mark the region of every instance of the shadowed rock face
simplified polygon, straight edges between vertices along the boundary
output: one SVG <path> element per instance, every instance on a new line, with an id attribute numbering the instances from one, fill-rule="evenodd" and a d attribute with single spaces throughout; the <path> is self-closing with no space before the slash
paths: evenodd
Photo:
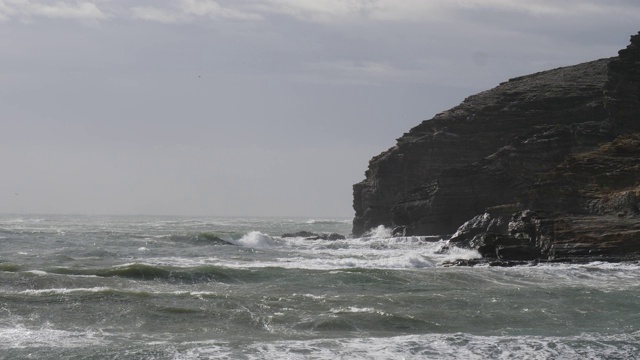
<path id="1" fill-rule="evenodd" d="M 406 235 L 456 234 L 452 240 L 462 245 L 486 249 L 485 255 L 505 259 L 525 259 L 586 255 L 601 251 L 593 248 L 597 242 L 619 255 L 621 249 L 640 250 L 630 242 L 640 242 L 638 234 L 640 186 L 640 33 L 631 37 L 631 44 L 616 57 L 547 71 L 509 80 L 495 88 L 467 98 L 462 104 L 421 123 L 397 140 L 397 145 L 372 159 L 363 181 L 354 185 L 354 210 L 353 232 L 355 236 L 379 225 L 402 228 Z M 613 239 L 611 234 L 623 232 L 627 235 Z"/>

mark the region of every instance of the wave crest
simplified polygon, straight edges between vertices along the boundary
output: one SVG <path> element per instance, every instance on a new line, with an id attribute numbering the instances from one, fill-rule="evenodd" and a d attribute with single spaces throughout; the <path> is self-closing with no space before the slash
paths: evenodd
<path id="1" fill-rule="evenodd" d="M 393 229 L 389 228 L 388 228 L 383 225 L 379 225 L 378 227 L 374 228 L 371 229 L 364 234 L 363 237 L 376 238 L 391 238 Z"/>
<path id="2" fill-rule="evenodd" d="M 271 247 L 277 244 L 277 242 L 275 239 L 268 235 L 258 231 L 251 231 L 238 240 L 234 240 L 228 241 L 235 245 L 246 247 L 257 248 L 264 248 Z"/>

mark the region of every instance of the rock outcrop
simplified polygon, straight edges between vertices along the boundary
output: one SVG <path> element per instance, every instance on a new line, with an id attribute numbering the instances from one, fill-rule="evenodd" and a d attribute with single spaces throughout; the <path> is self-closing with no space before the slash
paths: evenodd
<path id="1" fill-rule="evenodd" d="M 555 69 L 512 79 L 495 88 L 467 98 L 459 105 L 420 124 L 398 139 L 396 146 L 371 159 L 364 181 L 354 185 L 354 209 L 353 234 L 358 235 L 378 225 L 393 227 L 408 235 L 438 235 L 455 233 L 451 243 L 478 249 L 487 258 L 523 260 L 573 258 L 583 256 L 617 258 L 640 252 L 640 34 L 631 37 L 631 44 L 616 57 Z"/>
<path id="2" fill-rule="evenodd" d="M 343 235 L 335 233 L 315 233 L 303 230 L 304 231 L 300 231 L 293 233 L 286 233 L 281 236 L 282 238 L 301 237 L 306 239 L 304 240 L 343 240 L 347 238 Z"/>

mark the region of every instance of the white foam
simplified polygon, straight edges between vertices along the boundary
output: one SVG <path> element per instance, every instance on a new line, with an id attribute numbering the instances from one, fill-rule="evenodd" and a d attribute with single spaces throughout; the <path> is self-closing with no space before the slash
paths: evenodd
<path id="1" fill-rule="evenodd" d="M 640 267 L 636 264 L 594 262 L 587 264 L 571 264 L 555 263 L 541 264 L 534 266 L 519 266 L 496 269 L 486 268 L 487 275 L 496 278 L 507 278 L 508 282 L 520 286 L 533 286 L 545 288 L 565 288 L 570 287 L 593 288 L 603 292 L 620 291 L 638 288 L 640 285 L 637 280 L 640 275 Z"/>
<path id="2" fill-rule="evenodd" d="M 547 268 L 567 270 L 578 270 L 576 269 L 585 270 L 621 270 L 625 271 L 632 270 L 636 271 L 640 270 L 640 263 L 636 262 L 619 262 L 621 263 L 607 262 L 596 261 L 582 264 L 560 263 L 546 263 L 540 264 L 536 267 Z"/>
<path id="3" fill-rule="evenodd" d="M 24 272 L 29 273 L 36 275 L 41 276 L 49 275 L 50 274 L 46 272 L 41 270 L 29 270 Z"/>
<path id="4" fill-rule="evenodd" d="M 206 355 L 234 358 L 277 360 L 284 359 L 411 359 L 437 359 L 450 360 L 465 359 L 474 360 L 497 359 L 530 359 L 535 360 L 558 359 L 574 360 L 591 359 L 635 359 L 640 349 L 639 334 L 602 335 L 589 334 L 565 337 L 516 336 L 481 336 L 457 333 L 459 334 L 433 334 L 370 338 L 339 338 L 293 341 L 258 342 L 240 348 L 213 342 L 192 342 L 195 348 L 175 354 L 175 359 L 195 359 L 194 355 Z"/>
<path id="5" fill-rule="evenodd" d="M 384 312 L 376 310 L 376 309 L 371 307 L 361 308 L 353 306 L 349 307 L 332 308 L 329 311 L 334 314 L 356 313 L 369 313 L 374 314 L 372 313 L 384 314 Z"/>
<path id="6" fill-rule="evenodd" d="M 307 224 L 346 224 L 351 223 L 351 219 L 311 219 L 306 221 Z"/>
<path id="7" fill-rule="evenodd" d="M 231 359 L 236 358 L 233 354 L 233 348 L 225 344 L 220 344 L 216 341 L 195 342 L 185 342 L 184 345 L 194 345 L 195 347 L 182 352 L 174 349 L 171 354 L 174 360 L 183 360 L 216 359 Z"/>
<path id="8" fill-rule="evenodd" d="M 379 226 L 373 229 L 371 229 L 363 236 L 365 237 L 378 238 L 391 238 L 392 236 L 392 229 L 388 228 L 383 225 L 379 225 Z"/>
<path id="9" fill-rule="evenodd" d="M 91 331 L 67 331 L 48 328 L 33 329 L 27 328 L 21 324 L 10 328 L 0 328 L 0 349 L 15 348 L 47 347 L 54 348 L 76 348 L 104 345 L 110 343 L 101 334 Z"/>
<path id="10" fill-rule="evenodd" d="M 67 288 L 45 289 L 34 289 L 26 290 L 18 292 L 18 294 L 25 295 L 66 295 L 76 293 L 97 293 L 110 291 L 113 289 L 106 287 L 95 287 L 91 288 Z"/>
<path id="11" fill-rule="evenodd" d="M 446 245 L 446 241 L 426 242 L 419 237 L 375 238 L 350 239 L 331 241 L 310 241 L 297 238 L 275 239 L 264 234 L 256 232 L 248 234 L 241 239 L 237 241 L 237 245 L 255 248 L 269 248 L 280 253 L 260 260 L 252 257 L 244 260 L 237 258 L 208 257 L 190 258 L 177 257 L 149 258 L 144 261 L 152 265 L 186 267 L 215 265 L 232 268 L 253 268 L 276 267 L 292 269 L 328 270 L 351 268 L 410 269 L 416 269 L 433 267 L 445 261 L 456 259 L 470 259 L 480 257 L 478 251 L 453 248 L 446 252 L 442 253 L 441 249 Z"/>
<path id="12" fill-rule="evenodd" d="M 476 250 L 470 249 L 466 249 L 455 247 L 450 247 L 449 250 L 437 255 L 440 262 L 443 262 L 457 260 L 463 260 L 478 259 L 482 257 L 480 253 Z"/>
<path id="13" fill-rule="evenodd" d="M 316 300 L 324 300 L 328 297 L 327 296 L 326 294 L 321 295 L 307 294 L 297 294 L 295 293 L 291 295 L 294 296 L 300 296 Z"/>
<path id="14" fill-rule="evenodd" d="M 258 248 L 265 248 L 273 246 L 277 244 L 276 240 L 270 236 L 261 232 L 257 231 L 252 231 L 245 235 L 241 238 L 237 240 L 230 240 L 232 244 L 245 247 Z"/>
<path id="15" fill-rule="evenodd" d="M 115 292 L 124 291 L 128 293 L 135 294 L 145 295 L 149 294 L 167 296 L 165 295 L 178 296 L 189 296 L 201 299 L 205 297 L 217 296 L 221 293 L 212 291 L 195 291 L 183 290 L 163 291 L 157 288 L 153 288 L 146 289 L 138 288 L 134 290 L 121 289 L 117 289 L 106 287 L 94 287 L 92 288 L 64 288 L 42 289 L 35 289 L 25 290 L 9 294 L 36 296 L 44 296 L 69 295 L 87 293 L 94 293 Z"/>

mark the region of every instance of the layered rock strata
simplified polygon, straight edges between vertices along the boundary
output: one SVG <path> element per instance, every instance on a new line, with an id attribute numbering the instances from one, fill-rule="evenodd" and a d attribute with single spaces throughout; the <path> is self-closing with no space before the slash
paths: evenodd
<path id="1" fill-rule="evenodd" d="M 354 185 L 354 210 L 353 232 L 356 236 L 378 225 L 393 227 L 405 235 L 438 235 L 455 233 L 451 243 L 480 249 L 484 256 L 500 259 L 548 259 L 585 256 L 619 257 L 640 252 L 640 49 L 640 33 L 631 37 L 631 44 L 616 57 L 542 72 L 509 80 L 495 88 L 467 98 L 459 105 L 420 124 L 398 139 L 396 146 L 371 159 L 364 181 Z"/>

